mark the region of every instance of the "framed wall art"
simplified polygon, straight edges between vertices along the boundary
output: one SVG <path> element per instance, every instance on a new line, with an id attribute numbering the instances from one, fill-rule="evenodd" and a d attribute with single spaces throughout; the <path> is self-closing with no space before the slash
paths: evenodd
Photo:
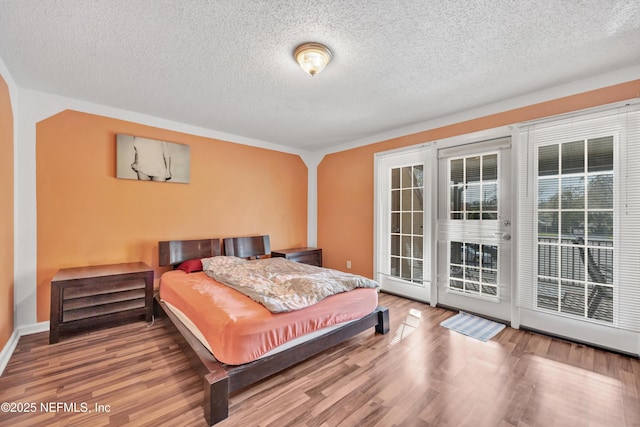
<path id="1" fill-rule="evenodd" d="M 180 183 L 189 183 L 190 177 L 190 147 L 186 145 L 124 134 L 117 134 L 116 142 L 117 162 L 116 178 L 150 181 Z"/>

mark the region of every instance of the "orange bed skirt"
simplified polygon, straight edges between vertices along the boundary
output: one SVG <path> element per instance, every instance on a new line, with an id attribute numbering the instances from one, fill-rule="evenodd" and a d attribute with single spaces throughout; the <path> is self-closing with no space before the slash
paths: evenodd
<path id="1" fill-rule="evenodd" d="M 272 313 L 262 305 L 242 294 L 208 277 L 204 272 L 186 273 L 180 269 L 163 273 L 160 280 L 160 298 L 179 310 L 190 319 L 204 337 L 217 360 L 226 364 L 235 365 L 247 363 L 257 359 L 274 349 L 292 340 L 325 328 L 361 318 L 376 309 L 378 301 L 378 290 L 370 288 L 360 288 L 328 297 L 318 303 L 300 310 L 283 313 Z"/>

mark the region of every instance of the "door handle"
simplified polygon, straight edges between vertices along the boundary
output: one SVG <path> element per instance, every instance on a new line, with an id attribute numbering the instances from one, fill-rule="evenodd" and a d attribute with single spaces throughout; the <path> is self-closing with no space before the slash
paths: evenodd
<path id="1" fill-rule="evenodd" d="M 495 231 L 494 236 L 497 239 L 501 239 L 507 241 L 511 240 L 511 234 L 507 233 L 500 232 L 496 232 Z"/>

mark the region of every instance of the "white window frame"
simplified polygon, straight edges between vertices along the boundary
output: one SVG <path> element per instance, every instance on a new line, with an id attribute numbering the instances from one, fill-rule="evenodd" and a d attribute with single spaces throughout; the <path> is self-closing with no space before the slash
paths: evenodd
<path id="1" fill-rule="evenodd" d="M 640 199 L 637 195 L 640 188 L 640 171 L 637 166 L 640 155 L 640 104 L 636 102 L 632 105 L 624 103 L 523 124 L 518 129 L 517 193 L 519 198 L 517 207 L 518 227 L 516 231 L 519 241 L 516 250 L 519 258 L 530 256 L 538 249 L 537 205 L 538 189 L 537 159 L 539 146 L 610 136 L 614 137 L 614 256 L 615 283 L 613 304 L 616 308 L 613 323 L 537 308 L 536 284 L 538 273 L 537 256 L 535 262 L 528 264 L 520 262 L 517 273 L 518 292 L 517 309 L 521 326 L 636 355 L 640 353 L 640 288 L 624 284 L 640 283 L 640 272 L 637 266 L 638 244 L 640 237 Z"/>

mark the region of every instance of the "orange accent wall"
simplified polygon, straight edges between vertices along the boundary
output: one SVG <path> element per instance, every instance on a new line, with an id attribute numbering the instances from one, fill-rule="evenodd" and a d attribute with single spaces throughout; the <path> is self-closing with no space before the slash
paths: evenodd
<path id="1" fill-rule="evenodd" d="M 3 200 L 0 204 L 0 341 L 0 349 L 4 348 L 14 330 L 14 189 L 14 143 L 13 134 L 14 130 L 13 115 L 8 87 L 4 79 L 0 75 L 0 192 Z"/>
<path id="2" fill-rule="evenodd" d="M 351 272 L 373 278 L 374 243 L 373 239 L 374 221 L 373 215 L 374 175 L 374 153 L 404 147 L 550 116 L 625 100 L 640 96 L 640 79 L 630 82 L 587 92 L 450 125 L 380 142 L 357 148 L 327 155 L 318 167 L 318 245 L 323 248 L 323 262 L 326 267 L 345 270 L 347 259 L 352 261 Z"/>
<path id="3" fill-rule="evenodd" d="M 144 261 L 156 269 L 156 280 L 163 269 L 158 268 L 157 242 L 163 240 L 269 234 L 273 249 L 306 246 L 307 234 L 307 168 L 300 156 L 185 134 L 124 121 L 73 111 L 65 111 L 36 124 L 37 241 L 37 321 L 49 321 L 50 301 L 50 282 L 59 268 L 136 261 Z M 133 135 L 190 145 L 191 172 L 189 184 L 146 182 L 116 178 L 116 137 L 118 133 Z"/>

